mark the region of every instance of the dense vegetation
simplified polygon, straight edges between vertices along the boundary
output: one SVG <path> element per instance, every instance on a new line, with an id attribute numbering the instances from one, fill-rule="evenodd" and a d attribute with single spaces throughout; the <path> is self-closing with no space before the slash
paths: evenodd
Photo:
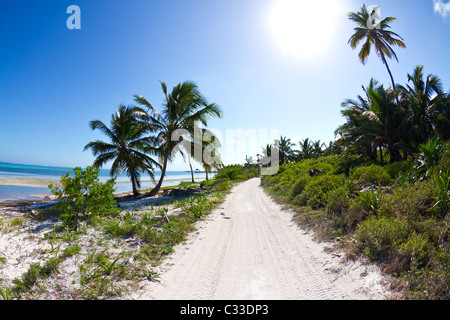
<path id="1" fill-rule="evenodd" d="M 410 160 L 381 165 L 375 160 L 366 159 L 353 155 L 344 156 L 338 155 L 325 156 L 294 162 L 281 166 L 278 175 L 262 177 L 262 184 L 270 194 L 297 211 L 296 220 L 305 227 L 314 228 L 323 239 L 339 240 L 351 257 L 363 255 L 383 266 L 384 271 L 394 275 L 398 280 L 398 288 L 407 298 L 450 299 L 450 176 L 448 171 L 450 162 L 450 142 L 438 146 L 439 160 L 427 163 L 426 147 L 430 144 L 421 146 L 420 158 L 426 161 Z"/>

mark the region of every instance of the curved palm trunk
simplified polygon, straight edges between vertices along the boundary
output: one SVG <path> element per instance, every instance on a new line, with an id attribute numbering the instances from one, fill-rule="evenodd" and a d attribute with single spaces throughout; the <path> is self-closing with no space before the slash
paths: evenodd
<path id="1" fill-rule="evenodd" d="M 159 181 L 155 187 L 154 189 L 153 189 L 148 193 L 145 195 L 151 197 L 157 195 L 162 185 L 164 179 L 167 166 L 168 158 L 168 156 L 164 156 L 163 164 L 162 169 L 161 176 Z"/>
<path id="2" fill-rule="evenodd" d="M 139 196 L 139 193 L 136 185 L 136 181 L 135 178 L 131 178 L 132 185 L 133 195 L 135 196 Z"/>
<path id="3" fill-rule="evenodd" d="M 191 171 L 191 175 L 192 183 L 196 182 L 195 181 L 194 178 L 194 174 L 192 165 L 190 159 L 191 158 L 188 158 L 189 162 L 190 169 Z"/>
<path id="4" fill-rule="evenodd" d="M 391 71 L 385 58 L 383 54 L 382 56 L 382 60 L 386 67 L 390 76 L 393 87 L 394 92 L 396 89 L 396 88 L 393 76 L 392 75 Z M 396 100 L 398 106 L 400 104 L 399 101 L 398 97 L 396 94 Z"/>

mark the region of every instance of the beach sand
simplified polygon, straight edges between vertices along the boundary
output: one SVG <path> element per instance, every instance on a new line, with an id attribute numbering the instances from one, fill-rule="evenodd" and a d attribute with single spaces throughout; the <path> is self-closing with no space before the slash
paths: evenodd
<path id="1" fill-rule="evenodd" d="M 47 188 L 49 184 L 57 185 L 60 181 L 56 179 L 38 179 L 34 178 L 12 177 L 8 178 L 0 177 L 0 185 L 11 186 L 37 187 L 42 187 Z M 191 181 L 191 178 L 187 178 L 185 179 L 165 179 L 164 182 L 172 182 L 187 181 Z M 116 181 L 116 184 L 131 184 L 131 181 Z M 150 183 L 155 182 L 150 180 L 142 180 L 141 183 Z M 202 181 L 205 179 L 203 178 L 195 178 L 195 181 Z"/>
<path id="2" fill-rule="evenodd" d="M 53 179 L 38 179 L 32 178 L 12 177 L 10 178 L 0 177 L 0 185 L 9 186 L 14 186 L 35 187 L 40 187 L 47 188 L 49 184 L 54 184 L 54 185 L 58 184 L 59 180 Z"/>

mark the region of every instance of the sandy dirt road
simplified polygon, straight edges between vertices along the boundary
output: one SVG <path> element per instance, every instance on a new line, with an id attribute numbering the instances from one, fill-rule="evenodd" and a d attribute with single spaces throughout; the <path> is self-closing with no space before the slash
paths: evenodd
<path id="1" fill-rule="evenodd" d="M 377 267 L 345 260 L 341 254 L 324 252 L 325 245 L 313 241 L 311 236 L 296 226 L 292 220 L 292 213 L 283 210 L 266 195 L 260 186 L 260 179 L 252 179 L 235 187 L 221 206 L 212 212 L 210 216 L 198 225 L 198 231 L 193 234 L 185 244 L 177 246 L 174 253 L 158 270 L 161 274 L 158 283 L 149 282 L 144 289 L 131 298 L 136 299 L 191 300 L 238 300 L 242 299 L 273 300 L 281 299 L 286 300 L 299 299 L 304 300 L 385 299 L 384 281 Z"/>

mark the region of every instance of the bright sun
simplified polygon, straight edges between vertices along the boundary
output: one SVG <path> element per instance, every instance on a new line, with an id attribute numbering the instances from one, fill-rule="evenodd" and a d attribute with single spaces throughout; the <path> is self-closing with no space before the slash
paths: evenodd
<path id="1" fill-rule="evenodd" d="M 272 9 L 270 19 L 270 27 L 273 34 L 284 52 L 304 56 L 313 56 L 322 51 L 326 50 L 332 39 L 334 29 L 337 18 L 340 14 L 340 10 L 336 0 L 278 0 Z"/>

